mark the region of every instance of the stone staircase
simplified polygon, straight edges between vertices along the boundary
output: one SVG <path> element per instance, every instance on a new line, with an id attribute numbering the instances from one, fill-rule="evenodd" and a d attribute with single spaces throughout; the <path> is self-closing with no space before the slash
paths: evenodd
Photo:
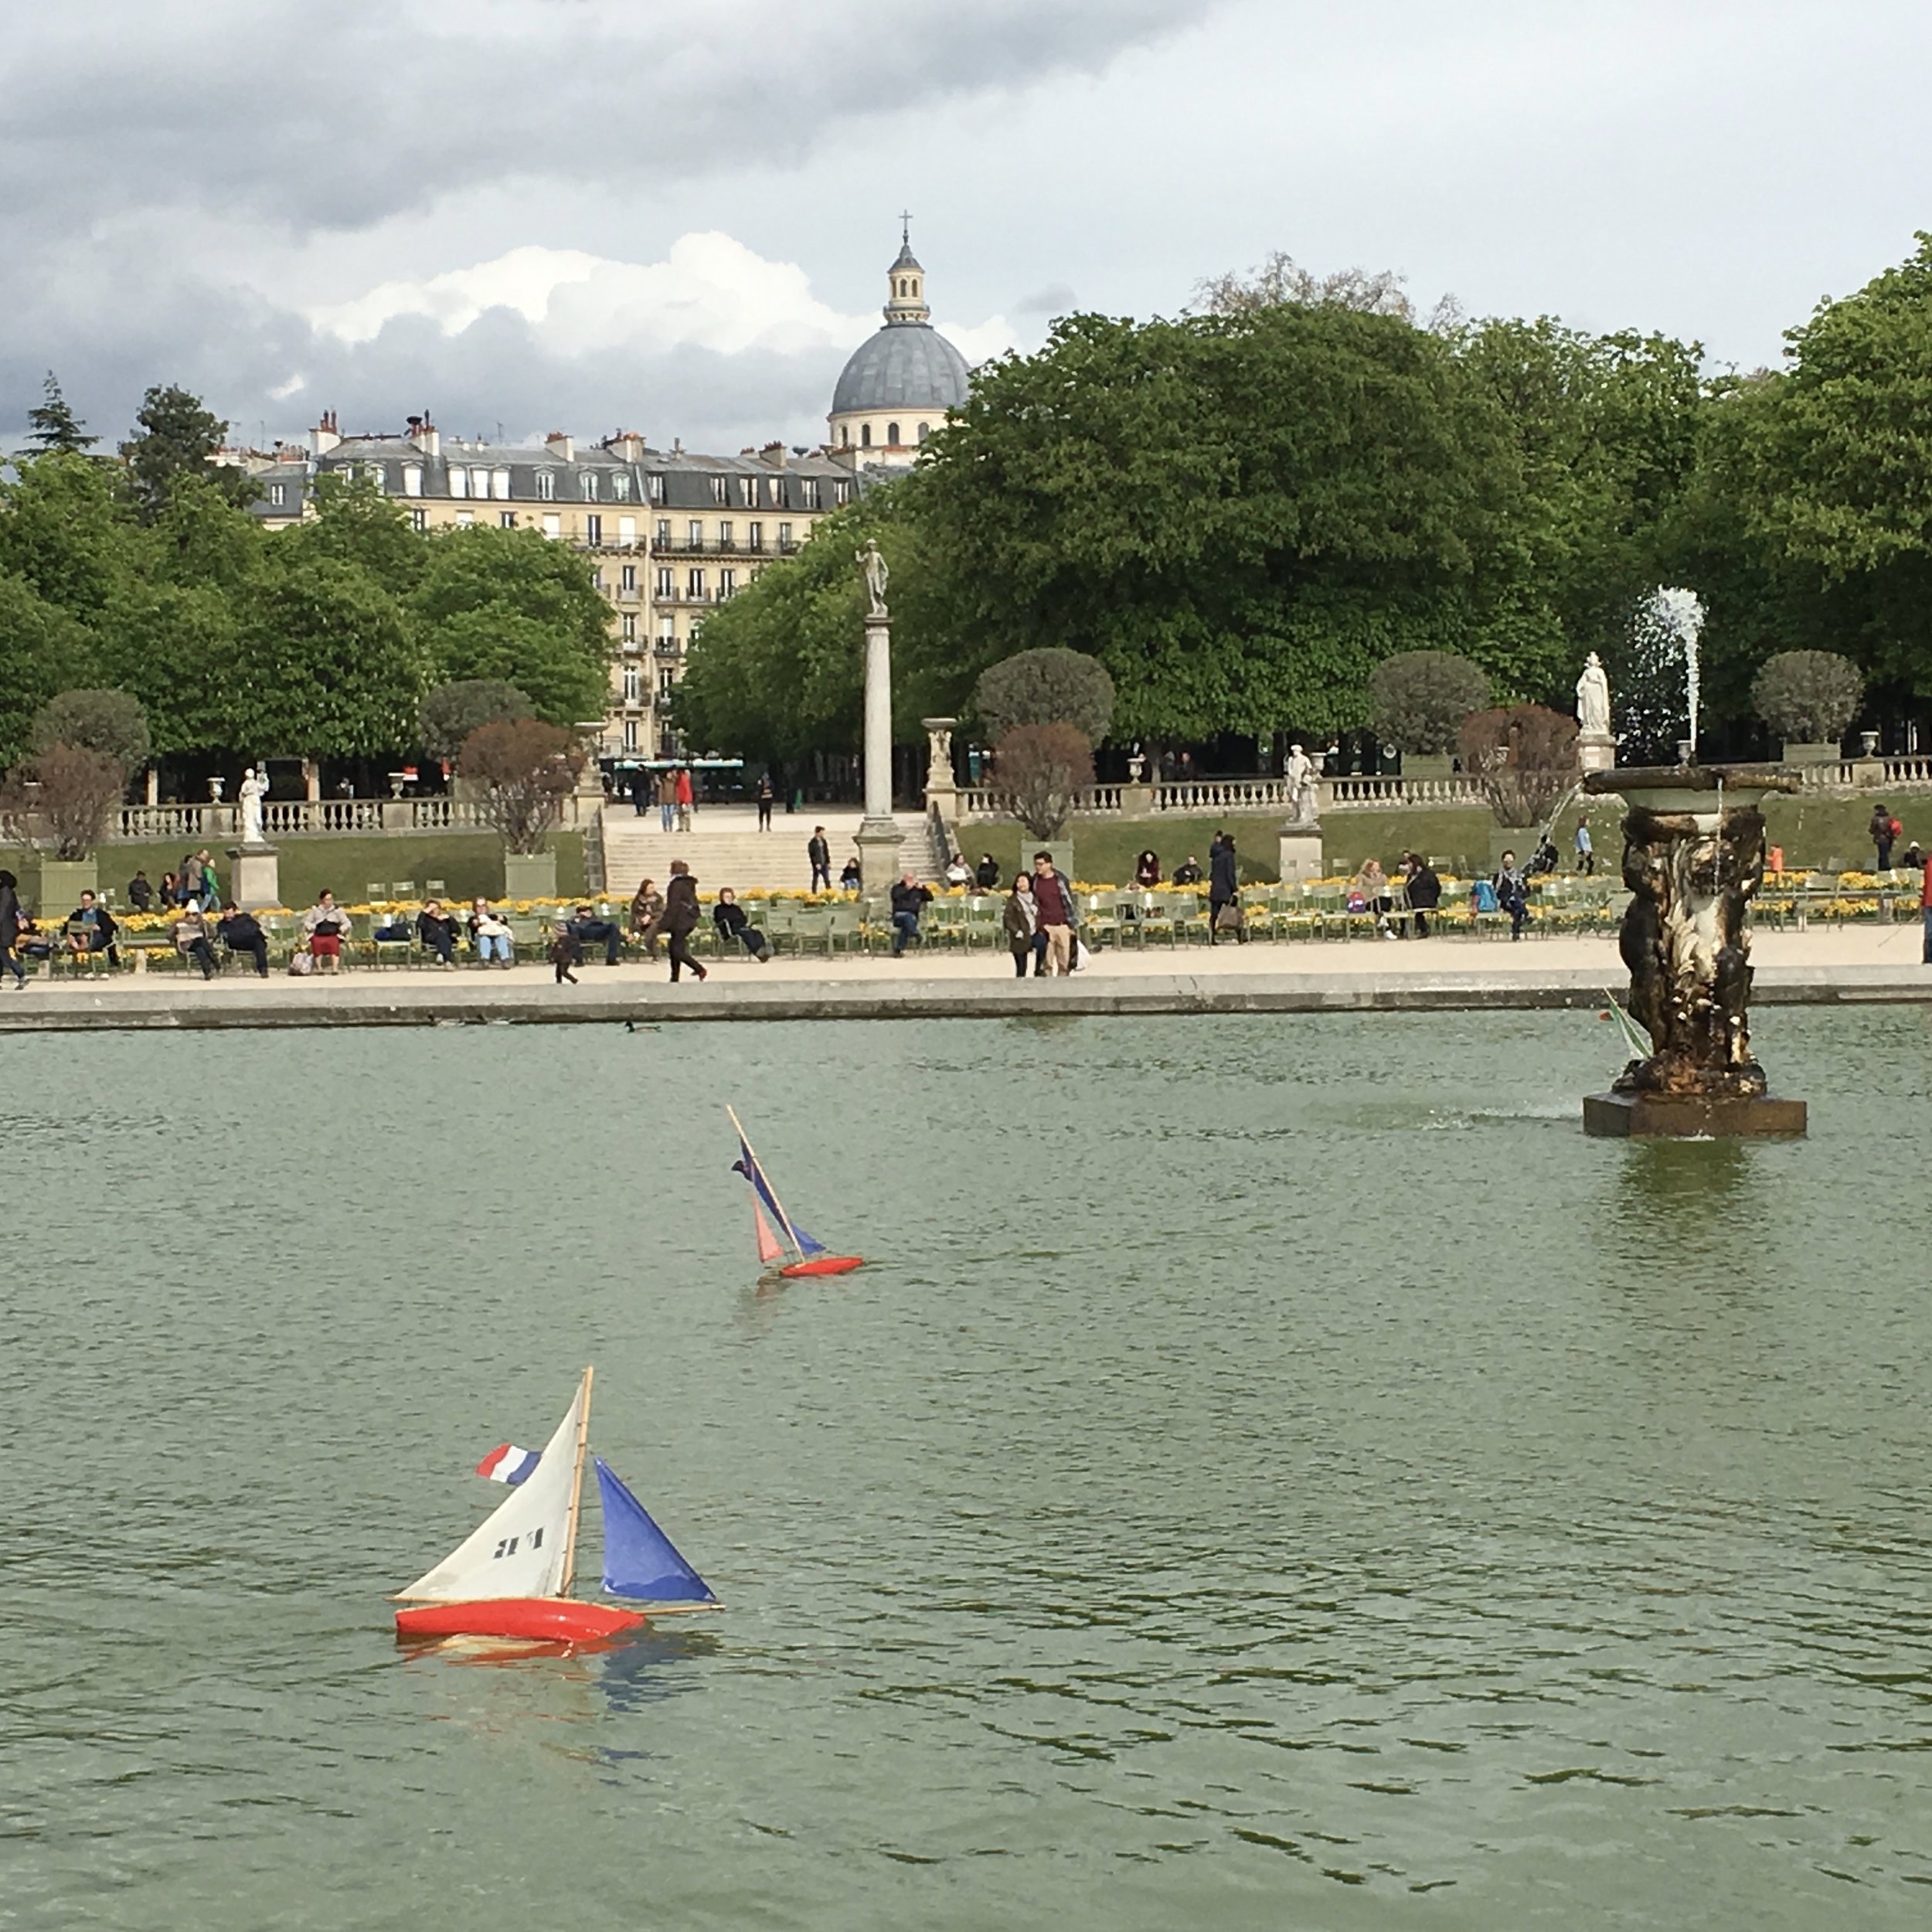
<path id="1" fill-rule="evenodd" d="M 835 878 L 852 852 L 862 815 L 852 808 L 811 808 L 790 815 L 775 810 L 770 832 L 757 831 L 755 808 L 734 806 L 699 807 L 690 833 L 662 832 L 655 806 L 640 817 L 622 803 L 606 805 L 602 814 L 602 843 L 607 890 L 626 897 L 648 876 L 662 890 L 672 859 L 683 858 L 706 893 L 728 885 L 736 891 L 808 889 L 811 879 L 806 845 L 816 825 L 824 825 Z M 921 815 L 900 813 L 895 818 L 903 834 L 901 867 L 928 881 L 939 875 L 927 821 Z"/>

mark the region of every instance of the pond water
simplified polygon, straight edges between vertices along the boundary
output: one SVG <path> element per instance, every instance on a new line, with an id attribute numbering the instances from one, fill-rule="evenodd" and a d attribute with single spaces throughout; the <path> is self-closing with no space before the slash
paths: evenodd
<path id="1" fill-rule="evenodd" d="M 9 1041 L 0 1404 L 14 1505 L 0 1572 L 0 1927 L 743 1927 L 1148 1928 L 1922 1926 L 1932 1913 L 1932 1338 L 1924 1252 L 1932 1027 L 1923 1011 L 1781 1011 L 1759 1029 L 1779 1085 L 1812 1103 L 1804 1144 L 1650 1146 L 1586 1141 L 1576 1104 L 1615 1064 L 1614 1030 L 1593 1015 L 1155 1019 L 43 1037 Z M 598 1368 L 594 1437 L 730 1605 L 604 1655 L 501 1663 L 398 1651 L 385 1602 L 502 1498 L 468 1470 L 496 1442 L 542 1443 L 587 1361 Z M 859 1275 L 760 1293 L 722 1104 L 731 1100 L 806 1224 L 874 1258 Z"/>

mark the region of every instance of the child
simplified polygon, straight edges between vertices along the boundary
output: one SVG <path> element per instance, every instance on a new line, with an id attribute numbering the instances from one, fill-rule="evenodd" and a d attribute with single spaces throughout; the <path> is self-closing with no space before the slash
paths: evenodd
<path id="1" fill-rule="evenodd" d="M 549 955 L 554 968 L 554 984 L 578 984 L 571 968 L 583 962 L 581 945 L 571 934 L 566 923 L 560 921 L 553 926 L 553 937 Z"/>

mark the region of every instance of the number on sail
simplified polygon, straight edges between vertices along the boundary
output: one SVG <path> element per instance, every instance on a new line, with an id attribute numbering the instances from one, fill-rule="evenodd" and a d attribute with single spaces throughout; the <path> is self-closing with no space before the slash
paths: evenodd
<path id="1" fill-rule="evenodd" d="M 500 1559 L 515 1555 L 519 1546 L 519 1538 L 513 1536 L 499 1542 L 494 1553 L 495 1558 Z"/>

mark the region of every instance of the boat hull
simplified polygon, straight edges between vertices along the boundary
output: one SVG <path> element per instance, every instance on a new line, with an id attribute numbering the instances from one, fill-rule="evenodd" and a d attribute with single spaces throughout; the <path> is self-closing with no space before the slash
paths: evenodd
<path id="1" fill-rule="evenodd" d="M 645 1625 L 647 1620 L 641 1614 L 610 1605 L 558 1598 L 512 1598 L 405 1605 L 395 1612 L 398 1639 L 427 1639 L 457 1636 L 476 1636 L 564 1643 L 594 1641 Z"/>
<path id="2" fill-rule="evenodd" d="M 835 1275 L 853 1270 L 864 1265 L 863 1258 L 854 1256 L 833 1256 L 827 1255 L 794 1263 L 782 1267 L 777 1271 L 783 1277 L 791 1278 Z"/>

